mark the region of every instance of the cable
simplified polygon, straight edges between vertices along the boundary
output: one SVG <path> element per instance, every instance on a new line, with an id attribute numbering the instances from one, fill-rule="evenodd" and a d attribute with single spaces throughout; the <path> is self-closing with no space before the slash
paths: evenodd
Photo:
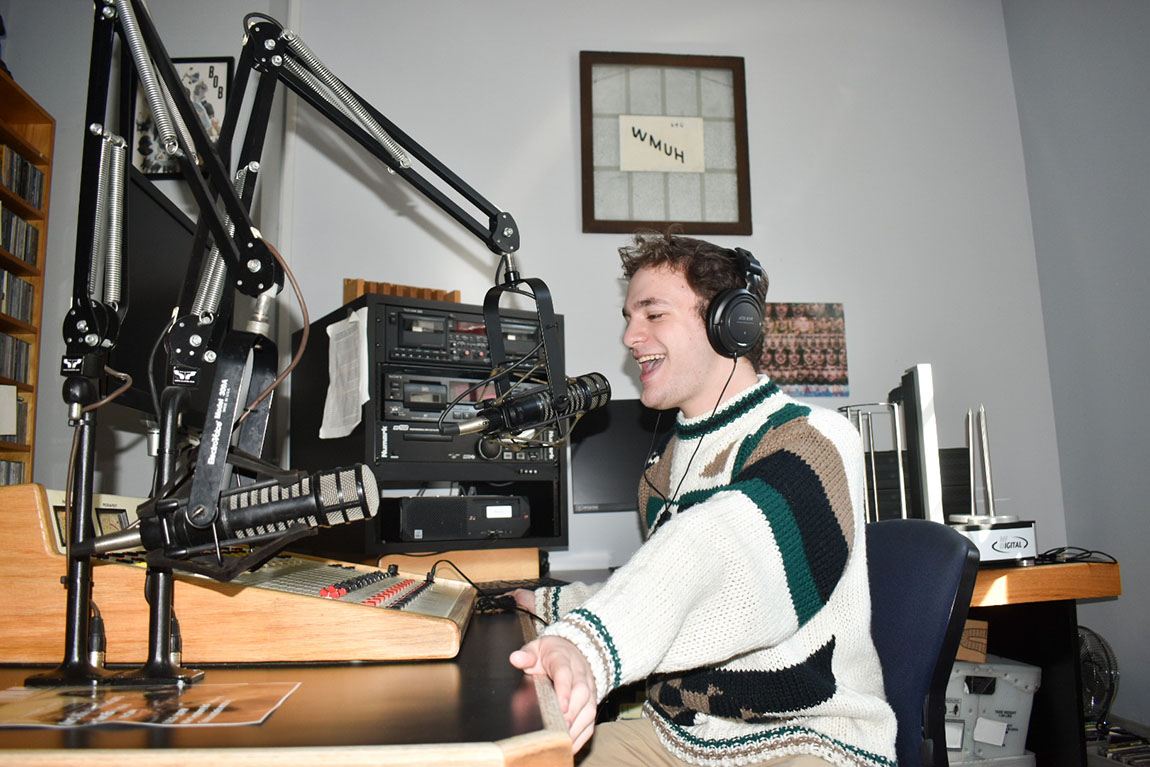
<path id="1" fill-rule="evenodd" d="M 1075 546 L 1063 546 L 1050 549 L 1037 555 L 1036 561 L 1040 563 L 1098 562 L 1118 563 L 1117 559 L 1111 555 L 1102 551 L 1090 550 Z"/>
<path id="2" fill-rule="evenodd" d="M 501 274 L 503 274 L 507 268 L 509 259 L 507 253 L 501 253 L 499 261 L 497 265 L 494 277 L 494 284 L 498 286 L 501 282 Z"/>
<path id="3" fill-rule="evenodd" d="M 66 518 L 70 518 L 76 511 L 72 508 L 72 493 L 75 477 L 75 463 L 79 448 L 80 435 L 79 420 L 74 425 L 72 442 L 66 467 L 65 480 L 65 493 L 64 506 Z M 119 397 L 132 386 L 132 377 L 128 374 L 117 371 L 105 365 L 104 372 L 125 382 L 120 387 L 102 399 L 81 408 L 81 412 L 89 412 L 105 405 Z M 65 536 L 66 543 L 71 543 L 70 529 Z"/>
<path id="4" fill-rule="evenodd" d="M 480 591 L 479 587 L 456 565 L 451 560 L 445 559 L 440 559 L 433 564 L 427 576 L 427 580 L 433 581 L 437 567 L 441 564 L 447 564 L 452 568 L 474 588 L 478 591 Z"/>
<path id="5" fill-rule="evenodd" d="M 91 604 L 89 634 L 87 638 L 87 646 L 90 664 L 98 668 L 103 668 L 105 664 L 107 644 L 105 627 L 103 619 L 97 606 L 93 600 Z"/>
<path id="6" fill-rule="evenodd" d="M 665 411 L 659 410 L 656 418 L 656 422 L 652 431 L 652 435 L 647 456 L 644 462 L 642 478 L 649 488 L 656 492 L 666 503 L 667 499 L 653 483 L 648 476 L 648 471 L 653 461 L 661 420 Z"/>
<path id="7" fill-rule="evenodd" d="M 259 12 L 252 12 L 247 14 L 243 18 L 243 29 L 246 35 L 248 30 L 252 25 L 252 19 L 258 19 L 268 21 L 282 27 L 278 21 L 269 15 Z"/>
<path id="8" fill-rule="evenodd" d="M 113 369 L 105 365 L 104 369 L 105 373 L 119 379 L 124 382 L 121 386 L 105 397 L 93 403 L 86 405 L 81 408 L 81 412 L 88 412 L 99 408 L 111 402 L 120 396 L 131 387 L 133 380 L 131 375 Z"/>
<path id="9" fill-rule="evenodd" d="M 649 467 L 644 468 L 643 476 L 644 480 L 663 500 L 665 504 L 665 508 L 669 509 L 677 499 L 683 483 L 688 475 L 689 469 L 703 443 L 704 434 L 700 436 L 695 448 L 686 466 L 673 495 L 669 500 L 650 480 L 647 473 Z M 723 398 L 737 368 L 738 358 L 735 358 L 731 371 L 727 378 L 714 406 L 708 420 L 714 417 L 720 405 L 723 401 Z M 654 442 L 654 435 L 652 441 L 652 450 Z M 655 431 L 657 435 L 657 422 Z M 648 461 L 651 459 L 649 454 Z"/>
<path id="10" fill-rule="evenodd" d="M 166 326 L 158 335 L 152 347 L 148 357 L 148 364 L 147 379 L 155 418 L 158 424 L 161 420 L 161 409 L 155 373 L 155 369 L 158 355 L 169 331 L 175 323 L 176 317 L 176 310 Z"/>
<path id="11" fill-rule="evenodd" d="M 453 569 L 470 585 L 476 590 L 477 594 L 476 610 L 480 612 L 498 612 L 512 609 L 527 615 L 545 626 L 549 625 L 548 622 L 533 612 L 520 606 L 513 596 L 505 593 L 493 594 L 485 592 L 474 582 L 453 562 L 447 559 L 442 559 L 435 562 L 427 575 L 427 582 L 433 582 L 437 567 L 441 564 L 449 565 Z"/>
<path id="12" fill-rule="evenodd" d="M 265 241 L 265 245 L 276 260 L 289 280 L 297 299 L 302 314 L 302 326 L 300 342 L 296 353 L 286 368 L 246 408 L 233 426 L 233 430 L 242 424 L 247 417 L 252 414 L 257 406 L 279 386 L 299 363 L 307 346 L 310 333 L 310 319 L 306 303 L 301 290 L 292 271 L 279 252 L 272 244 Z"/>
<path id="13" fill-rule="evenodd" d="M 74 481 L 76 457 L 79 451 L 80 433 L 79 423 L 75 425 L 73 432 L 73 438 L 69 453 L 65 478 L 65 497 L 64 502 L 65 518 L 69 521 L 68 528 L 65 532 L 65 543 L 69 547 L 67 553 L 71 557 L 70 545 L 72 541 L 71 528 L 71 519 L 75 512 L 72 506 L 72 492 Z"/>
<path id="14" fill-rule="evenodd" d="M 514 369 L 530 361 L 531 357 L 543 347 L 543 341 L 540 341 L 530 350 L 506 367 L 502 369 L 493 369 L 490 375 L 475 384 L 462 392 L 442 409 L 437 420 L 437 428 L 441 429 L 448 413 L 466 397 L 470 394 L 495 381 L 502 377 L 509 375 Z M 531 368 L 520 376 L 518 380 L 512 382 L 511 386 L 507 392 L 496 400 L 498 402 L 510 395 L 525 382 L 545 383 L 542 381 L 529 379 L 541 367 L 541 363 L 535 363 Z"/>

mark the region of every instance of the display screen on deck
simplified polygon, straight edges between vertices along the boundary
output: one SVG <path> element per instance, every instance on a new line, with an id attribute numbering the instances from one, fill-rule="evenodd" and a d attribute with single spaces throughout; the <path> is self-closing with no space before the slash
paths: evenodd
<path id="1" fill-rule="evenodd" d="M 517 357 L 526 355 L 531 352 L 539 341 L 539 330 L 537 325 L 522 323 L 511 323 L 503 322 L 502 327 L 502 333 L 504 340 L 505 350 L 509 357 Z"/>
<path id="2" fill-rule="evenodd" d="M 441 348 L 445 346 L 446 340 L 446 319 L 442 317 L 434 317 L 402 313 L 399 318 L 399 345 L 404 347 Z"/>
<path id="3" fill-rule="evenodd" d="M 403 386 L 403 401 L 406 406 L 416 410 L 440 410 L 446 403 L 446 388 L 442 383 L 436 382 L 408 381 Z"/>
<path id="4" fill-rule="evenodd" d="M 451 386 L 451 401 L 462 403 L 477 403 L 487 399 L 495 398 L 496 394 L 493 383 L 487 382 L 471 391 L 467 391 L 477 384 L 467 381 L 452 381 Z"/>
<path id="5" fill-rule="evenodd" d="M 454 331 L 460 333 L 464 333 L 478 335 L 486 335 L 486 323 L 459 320 L 455 324 Z"/>

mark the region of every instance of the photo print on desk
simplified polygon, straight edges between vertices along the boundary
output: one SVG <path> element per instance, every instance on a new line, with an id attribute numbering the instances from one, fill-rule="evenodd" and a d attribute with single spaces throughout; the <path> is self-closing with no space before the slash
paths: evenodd
<path id="1" fill-rule="evenodd" d="M 841 303 L 788 303 L 768 302 L 765 307 L 766 336 L 760 367 L 788 394 L 803 396 L 849 396 L 849 386 L 844 311 Z"/>
<path id="2" fill-rule="evenodd" d="M 233 72 L 234 60 L 231 56 L 210 58 L 172 58 L 175 69 L 209 138 L 214 141 L 218 139 L 223 122 Z M 178 160 L 168 155 L 159 139 L 151 110 L 144 96 L 143 89 L 137 86 L 136 90 L 133 134 L 131 138 L 133 165 L 150 178 L 180 178 Z"/>

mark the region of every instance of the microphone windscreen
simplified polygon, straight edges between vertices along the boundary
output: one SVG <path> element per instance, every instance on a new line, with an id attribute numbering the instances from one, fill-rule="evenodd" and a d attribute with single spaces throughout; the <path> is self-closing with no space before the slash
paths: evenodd
<path id="1" fill-rule="evenodd" d="M 368 466 L 360 464 L 356 466 L 320 474 L 316 477 L 319 484 L 318 493 L 320 512 L 326 516 L 326 524 L 333 525 L 373 517 L 376 513 L 380 504 L 380 496 L 375 476 Z"/>

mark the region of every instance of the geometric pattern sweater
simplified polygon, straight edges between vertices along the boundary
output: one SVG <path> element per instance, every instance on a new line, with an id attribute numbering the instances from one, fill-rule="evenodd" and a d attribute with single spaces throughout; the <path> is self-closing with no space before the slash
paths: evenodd
<path id="1" fill-rule="evenodd" d="M 810 754 L 842 767 L 894 767 L 895 718 L 884 697 L 881 667 L 870 635 L 870 606 L 862 512 L 863 462 L 859 433 L 839 413 L 799 403 L 762 375 L 758 383 L 727 402 L 717 413 L 689 420 L 678 415 L 673 436 L 661 454 L 650 463 L 638 495 L 646 540 L 629 562 L 595 588 L 579 583 L 536 591 L 538 613 L 551 624 L 541 633 L 568 638 L 587 657 L 594 674 L 598 700 L 619 686 L 647 679 L 647 699 L 643 708 L 667 750 L 690 764 L 711 766 L 744 765 L 796 754 Z"/>

